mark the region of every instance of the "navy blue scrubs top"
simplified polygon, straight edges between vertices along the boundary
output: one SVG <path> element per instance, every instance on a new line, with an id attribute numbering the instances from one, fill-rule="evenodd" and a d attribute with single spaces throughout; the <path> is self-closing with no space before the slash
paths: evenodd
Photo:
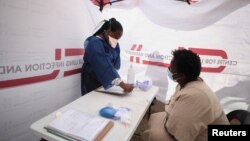
<path id="1" fill-rule="evenodd" d="M 89 36 L 84 43 L 85 50 L 84 59 L 83 57 L 84 62 L 82 72 L 85 75 L 90 75 L 92 79 L 93 78 L 97 80 L 106 90 L 112 86 L 113 86 L 112 81 L 117 78 L 121 78 L 120 77 L 117 71 L 120 67 L 120 49 L 119 44 L 114 48 L 113 48 L 103 39 L 99 37 L 93 36 Z M 81 85 L 85 85 L 87 84 L 83 84 Z M 90 80 L 87 81 L 91 81 L 91 78 Z"/>

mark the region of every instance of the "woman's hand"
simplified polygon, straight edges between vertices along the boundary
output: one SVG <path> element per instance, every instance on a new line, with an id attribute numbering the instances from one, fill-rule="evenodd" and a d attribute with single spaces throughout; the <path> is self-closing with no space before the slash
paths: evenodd
<path id="1" fill-rule="evenodd" d="M 132 92 L 132 91 L 134 88 L 133 84 L 129 84 L 125 83 L 123 81 L 118 85 L 123 89 L 124 89 L 125 92 Z"/>

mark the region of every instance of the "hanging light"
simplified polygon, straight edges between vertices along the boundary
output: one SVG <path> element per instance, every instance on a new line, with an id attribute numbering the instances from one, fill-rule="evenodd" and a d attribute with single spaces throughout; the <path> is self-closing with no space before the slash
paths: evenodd
<path id="1" fill-rule="evenodd" d="M 98 7 L 99 5 L 99 10 L 102 11 L 105 5 L 109 4 L 112 5 L 112 3 L 123 1 L 124 0 L 91 0 L 93 4 L 97 5 Z"/>
<path id="2" fill-rule="evenodd" d="M 181 1 L 186 2 L 190 5 L 192 4 L 190 3 L 195 3 L 201 1 L 199 0 L 178 0 L 176 1 Z"/>

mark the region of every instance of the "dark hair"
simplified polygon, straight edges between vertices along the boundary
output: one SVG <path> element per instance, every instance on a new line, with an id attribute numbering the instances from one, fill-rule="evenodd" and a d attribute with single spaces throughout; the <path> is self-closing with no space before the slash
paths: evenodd
<path id="1" fill-rule="evenodd" d="M 189 81 L 191 81 L 195 80 L 199 77 L 201 69 L 201 64 L 200 57 L 195 53 L 189 50 L 185 49 L 180 49 L 182 50 L 175 50 L 172 52 L 174 61 L 175 63 L 177 73 L 181 73 L 185 75 Z"/>
<path id="2" fill-rule="evenodd" d="M 111 32 L 122 31 L 123 29 L 123 28 L 120 22 L 119 22 L 114 18 L 112 18 L 108 20 L 104 20 L 104 22 L 105 22 L 99 30 L 95 33 L 94 32 L 94 36 L 102 33 L 106 30 L 110 30 Z"/>

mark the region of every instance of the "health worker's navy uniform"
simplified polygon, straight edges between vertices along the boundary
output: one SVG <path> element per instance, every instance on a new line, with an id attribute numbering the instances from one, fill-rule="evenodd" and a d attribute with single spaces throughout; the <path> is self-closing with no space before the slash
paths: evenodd
<path id="1" fill-rule="evenodd" d="M 109 87 L 113 86 L 112 81 L 120 77 L 117 71 L 120 67 L 120 49 L 119 44 L 114 48 L 111 47 L 105 40 L 100 37 L 94 36 L 89 36 L 84 43 L 85 53 L 83 58 L 84 62 L 81 72 L 82 91 L 82 95 L 83 95 L 101 86 L 102 86 L 106 89 L 111 88 Z"/>

